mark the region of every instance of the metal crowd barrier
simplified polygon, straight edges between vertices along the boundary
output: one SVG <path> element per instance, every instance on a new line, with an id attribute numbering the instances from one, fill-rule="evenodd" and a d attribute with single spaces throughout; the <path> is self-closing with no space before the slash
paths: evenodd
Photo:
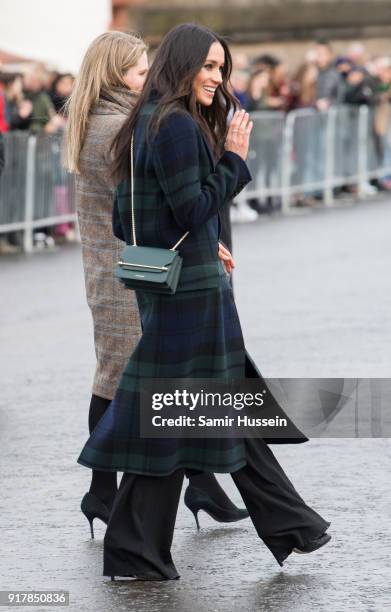
<path id="1" fill-rule="evenodd" d="M 247 162 L 253 179 L 246 190 L 246 198 L 262 196 L 278 196 L 281 192 L 282 162 L 283 158 L 284 137 L 285 113 L 274 111 L 270 112 L 266 111 L 258 111 L 250 114 L 254 125 L 251 136 L 250 147 Z"/>
<path id="2" fill-rule="evenodd" d="M 61 135 L 45 135 L 31 136 L 24 132 L 16 132 L 4 133 L 5 149 L 5 163 L 0 180 L 0 234 L 18 231 L 23 231 L 23 250 L 30 253 L 33 249 L 33 235 L 35 230 L 58 225 L 69 222 L 76 222 L 74 187 L 74 178 L 63 169 L 63 147 Z"/>
<path id="3" fill-rule="evenodd" d="M 252 113 L 254 124 L 248 160 L 253 180 L 237 199 L 238 204 L 252 198 L 264 199 L 270 196 L 281 197 L 282 212 L 287 213 L 291 210 L 296 195 L 315 195 L 322 199 L 325 205 L 333 205 L 335 197 L 335 188 L 346 186 L 357 186 L 357 197 L 368 197 L 368 181 L 374 178 L 391 177 L 391 121 L 388 120 L 384 134 L 379 134 L 375 127 L 377 108 L 343 105 L 336 107 L 332 107 L 326 112 L 319 112 L 312 108 L 295 110 L 286 115 L 277 111 L 265 111 Z"/>
<path id="4" fill-rule="evenodd" d="M 333 205 L 336 187 L 356 186 L 358 198 L 368 196 L 368 181 L 373 178 L 391 177 L 391 125 L 387 111 L 391 111 L 391 107 L 385 108 L 382 131 L 377 127 L 378 109 L 365 106 L 340 106 L 331 108 L 326 112 L 319 112 L 311 108 L 296 110 L 286 114 L 276 111 L 266 111 L 251 113 L 254 123 L 248 161 L 253 180 L 237 199 L 238 205 L 252 198 L 264 199 L 271 196 L 281 198 L 282 213 L 289 213 L 297 196 L 315 196 L 322 199 L 325 205 Z M 23 247 L 26 252 L 33 250 L 33 233 L 37 228 L 54 226 L 65 222 L 76 222 L 74 184 L 74 178 L 63 170 L 62 150 L 62 137 L 45 135 L 31 136 L 23 132 L 12 132 L 5 135 L 5 166 L 0 181 L 0 234 L 15 231 L 23 231 Z"/>

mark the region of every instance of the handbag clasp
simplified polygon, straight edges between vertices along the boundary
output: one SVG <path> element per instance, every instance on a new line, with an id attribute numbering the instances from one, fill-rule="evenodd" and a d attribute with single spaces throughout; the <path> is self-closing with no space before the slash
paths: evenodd
<path id="1" fill-rule="evenodd" d="M 138 264 L 129 262 L 125 262 L 121 260 L 119 262 L 118 260 L 118 265 L 125 268 L 130 268 L 135 267 L 145 269 L 153 269 L 163 271 L 168 271 L 168 267 L 164 266 L 157 266 L 142 264 Z"/>

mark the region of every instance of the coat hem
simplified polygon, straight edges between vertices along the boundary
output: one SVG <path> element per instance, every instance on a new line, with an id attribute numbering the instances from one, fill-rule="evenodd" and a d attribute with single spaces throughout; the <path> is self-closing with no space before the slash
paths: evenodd
<path id="1" fill-rule="evenodd" d="M 160 471 L 131 469 L 127 466 L 107 467 L 84 461 L 80 458 L 76 461 L 81 465 L 88 468 L 106 472 L 126 472 L 139 475 L 150 476 L 167 476 L 173 474 L 175 471 L 188 468 L 198 470 L 203 472 L 218 473 L 232 473 L 241 469 L 247 464 L 247 460 L 245 459 L 236 462 L 231 466 L 224 468 L 221 466 L 208 465 L 206 464 L 188 461 L 180 462 L 176 463 L 170 470 L 162 472 Z"/>
<path id="2" fill-rule="evenodd" d="M 91 390 L 92 394 L 102 398 L 105 399 L 112 401 L 115 395 L 115 390 L 113 393 L 109 393 L 101 390 L 103 389 L 99 387 L 94 385 Z"/>

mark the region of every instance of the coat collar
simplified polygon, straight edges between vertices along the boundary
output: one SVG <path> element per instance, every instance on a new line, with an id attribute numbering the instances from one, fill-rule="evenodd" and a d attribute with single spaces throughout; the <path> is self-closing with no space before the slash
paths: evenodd
<path id="1" fill-rule="evenodd" d="M 118 87 L 108 90 L 102 90 L 98 102 L 94 104 L 91 110 L 91 114 L 104 115 L 109 115 L 121 113 L 124 114 L 128 114 L 135 104 L 138 98 L 138 94 L 135 93 L 124 87 Z"/>

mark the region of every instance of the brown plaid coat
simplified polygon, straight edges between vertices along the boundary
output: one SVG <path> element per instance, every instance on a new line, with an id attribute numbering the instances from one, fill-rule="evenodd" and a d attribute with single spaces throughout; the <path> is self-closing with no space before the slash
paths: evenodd
<path id="1" fill-rule="evenodd" d="M 81 153 L 80 163 L 81 173 L 76 176 L 76 204 L 80 229 L 87 301 L 92 313 L 96 357 L 97 361 L 92 390 L 94 394 L 109 399 L 113 398 L 123 370 L 141 334 L 141 330 L 137 305 L 134 292 L 124 288 L 113 276 L 113 270 L 124 244 L 113 236 L 112 227 L 113 187 L 109 170 L 110 156 L 109 149 L 112 141 L 135 102 L 135 96 L 125 89 L 116 89 L 107 94 L 103 94 L 98 104 L 92 108 L 87 134 Z"/>

